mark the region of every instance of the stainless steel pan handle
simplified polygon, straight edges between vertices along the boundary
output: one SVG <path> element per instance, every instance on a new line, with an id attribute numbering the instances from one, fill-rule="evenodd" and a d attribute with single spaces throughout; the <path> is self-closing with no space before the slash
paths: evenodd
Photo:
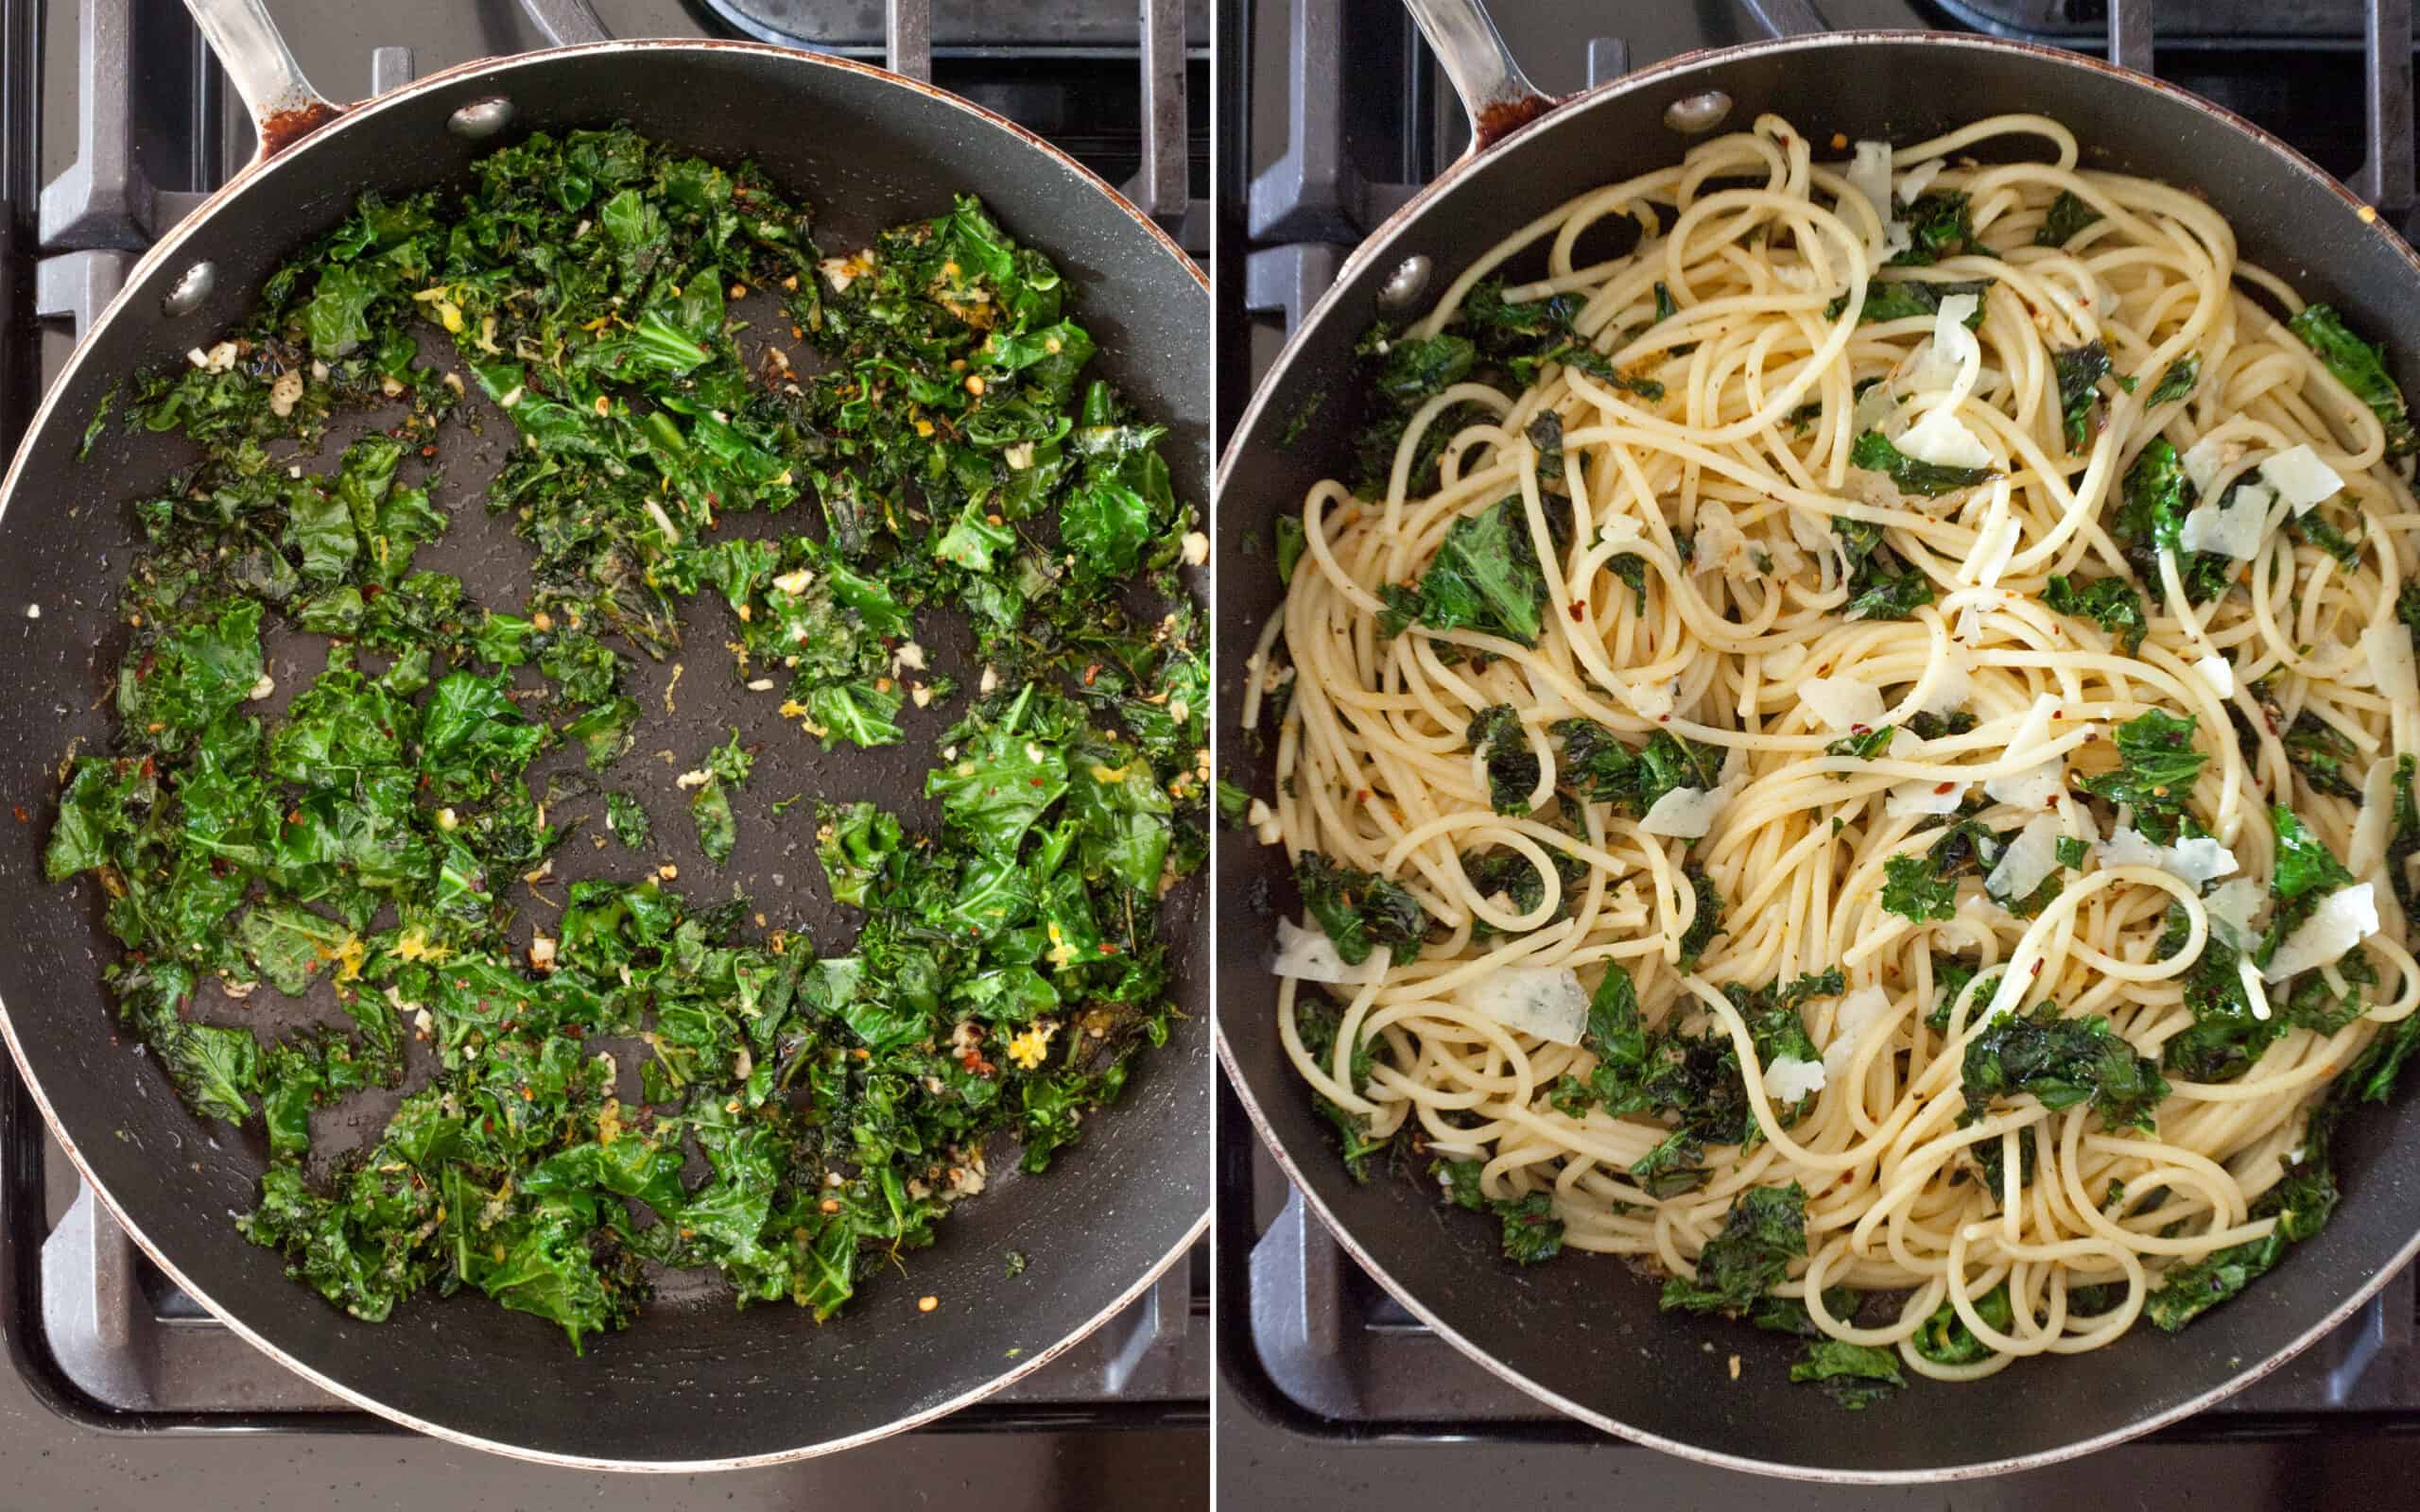
<path id="1" fill-rule="evenodd" d="M 1536 88 L 1526 77 L 1478 0 L 1404 0 L 1471 118 L 1474 152 L 1482 151 L 1553 109 L 1561 101 Z"/>
<path id="2" fill-rule="evenodd" d="M 344 109 L 314 90 L 268 13 L 263 0 L 186 0 L 187 8 L 254 122 L 258 143 L 252 163 L 263 162 L 339 116 Z"/>

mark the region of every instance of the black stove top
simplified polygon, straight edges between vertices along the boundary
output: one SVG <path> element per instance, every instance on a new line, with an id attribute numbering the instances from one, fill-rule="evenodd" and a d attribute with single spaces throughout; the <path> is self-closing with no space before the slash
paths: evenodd
<path id="1" fill-rule="evenodd" d="M 177 0 L 0 1 L 0 446 L 12 451 L 43 385 L 152 240 L 190 210 L 251 152 L 251 129 Z M 1208 6 L 1199 0 L 1065 0 L 1047 9 L 1049 26 L 950 0 L 892 0 L 890 30 L 882 2 L 814 6 L 768 0 L 608 0 L 595 8 L 615 36 L 751 35 L 876 60 L 892 59 L 1049 138 L 1126 192 L 1207 261 Z M 83 1427 L 127 1433 L 387 1432 L 390 1426 L 329 1396 L 260 1355 L 164 1279 L 80 1183 L 5 1059 L 0 1059 L 0 1321 L 16 1372 L 36 1399 Z M 1209 1381 L 1207 1246 L 1063 1357 L 933 1430 L 953 1433 L 1206 1423 Z M 335 98 L 376 93 L 451 62 L 544 45 L 575 1 L 364 8 L 340 0 L 290 0 L 272 9 L 305 70 Z"/>
<path id="2" fill-rule="evenodd" d="M 1237 77 L 1221 98 L 1222 117 L 1247 123 L 1247 149 L 1222 158 L 1219 198 L 1222 230 L 1249 249 L 1225 260 L 1221 295 L 1253 312 L 1251 340 L 1220 357 L 1222 438 L 1291 330 L 1332 282 L 1351 248 L 1466 147 L 1467 128 L 1416 30 L 1396 0 L 1293 0 L 1283 11 L 1241 3 L 1222 12 L 1219 46 Z M 1355 1265 L 1253 1138 L 1227 1140 L 1218 1168 L 1219 1367 L 1225 1388 L 1281 1431 L 1315 1440 L 1600 1441 L 1601 1435 L 1528 1397 L 1437 1337 Z M 2367 30 L 2411 31 L 2410 0 L 2160 0 L 2153 28 L 2148 0 L 1817 0 L 1823 19 L 1839 27 L 1974 29 L 2118 56 L 2234 109 L 2294 145 L 2394 217 L 2411 206 L 2413 125 L 2409 55 L 2365 56 Z M 2275 1440 L 2360 1428 L 2420 1431 L 2420 1280 L 2407 1271 L 2330 1336 L 2246 1391 L 2157 1436 L 2161 1441 Z M 1531 79 L 1547 92 L 1572 92 L 1685 51 L 1764 37 L 1737 4 L 1642 7 L 1616 0 L 1566 0 L 1554 5 L 1495 5 L 1495 20 Z M 1222 1128 L 1250 1129 L 1240 1105 L 1222 1088 Z"/>

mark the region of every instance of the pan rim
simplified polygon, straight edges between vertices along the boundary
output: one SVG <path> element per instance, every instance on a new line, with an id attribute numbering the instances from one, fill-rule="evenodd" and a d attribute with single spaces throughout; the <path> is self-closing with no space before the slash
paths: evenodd
<path id="1" fill-rule="evenodd" d="M 1188 275 L 1205 301 L 1210 294 L 1207 275 L 1163 229 L 1106 181 L 1059 147 L 1004 116 L 947 91 L 859 60 L 745 40 L 673 38 L 614 40 L 463 61 L 347 109 L 337 118 L 284 150 L 246 164 L 144 252 L 45 391 L 0 483 L 0 520 L 15 501 L 37 441 L 52 423 L 67 390 L 112 325 L 124 317 L 153 276 L 210 221 L 279 171 L 299 171 L 317 146 L 426 94 L 562 60 L 623 53 L 728 52 L 855 74 L 919 94 L 1043 153 L 1077 184 L 1102 194 Z M 912 1430 L 990 1397 L 1060 1357 L 1136 1301 L 1207 1233 L 1211 1219 L 1210 1197 L 1168 1250 L 1149 1263 L 1127 1287 L 1048 1347 L 942 1400 L 856 1434 L 752 1454 L 693 1460 L 623 1460 L 534 1449 L 427 1420 L 342 1383 L 283 1350 L 200 1288 L 151 1241 L 91 1171 L 76 1140 L 66 1132 L 18 1037 L 11 1009 L 0 1000 L 0 1035 L 35 1106 L 94 1197 L 147 1256 L 218 1321 L 283 1367 L 354 1406 L 429 1436 L 515 1460 L 585 1470 L 671 1474 L 762 1468 L 838 1453 Z M 1214 462 L 1209 481 L 1215 496 L 1219 471 Z"/>
<path id="2" fill-rule="evenodd" d="M 1213 1037 L 1220 1068 L 1259 1137 L 1293 1189 L 1341 1246 L 1386 1292 L 1456 1349 L 1496 1377 L 1551 1408 L 1613 1436 L 1707 1466 L 1785 1480 L 1841 1485 L 1910 1486 L 1966 1481 L 2044 1468 L 2126 1443 L 2203 1411 L 2290 1361 L 2350 1316 L 2420 1254 L 2420 1229 L 2415 1229 L 2394 1255 L 2301 1334 L 2269 1355 L 2201 1393 L 2119 1427 L 2024 1454 L 1906 1469 L 1876 1469 L 1789 1463 L 1733 1453 L 1639 1429 L 1542 1385 L 1461 1333 L 1403 1284 L 1336 1218 L 1281 1140 L 1242 1071 L 1221 1011 Z M 1468 151 L 1373 230 L 1345 259 L 1333 282 L 1280 351 L 1269 378 L 1281 374 L 1300 356 L 1311 334 L 1338 313 L 1347 290 L 1372 267 L 1391 257 L 1404 233 L 1509 147 L 1581 116 L 1609 100 L 1661 86 L 1710 66 L 1753 57 L 1858 46 L 1958 47 L 2066 66 L 2181 103 L 2267 149 L 2280 170 L 2332 191 L 2367 229 L 2386 238 L 2420 291 L 2420 254 L 2359 197 L 2292 146 L 2240 115 L 2169 82 L 2066 49 L 1981 34 L 1866 29 L 1773 39 L 1684 53 L 1563 99 L 1554 110 L 1483 150 Z M 1279 386 L 1266 379 L 1255 387 L 1233 429 L 1217 469 L 1213 517 L 1236 474 Z"/>

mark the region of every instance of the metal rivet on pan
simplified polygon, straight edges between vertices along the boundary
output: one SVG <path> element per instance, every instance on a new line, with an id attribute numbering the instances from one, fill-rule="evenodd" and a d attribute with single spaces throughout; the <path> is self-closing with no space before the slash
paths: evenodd
<path id="1" fill-rule="evenodd" d="M 201 261 L 190 266 L 177 279 L 162 299 L 163 313 L 173 318 L 192 313 L 209 295 L 215 286 L 216 269 L 213 262 Z"/>
<path id="2" fill-rule="evenodd" d="M 1668 128 L 1685 134 L 1701 134 L 1720 125 L 1733 109 L 1734 101 L 1725 92 L 1710 90 L 1676 100 L 1666 108 L 1663 118 Z"/>
<path id="3" fill-rule="evenodd" d="M 1401 309 L 1418 298 L 1430 279 L 1433 267 L 1430 257 L 1415 253 L 1399 264 L 1378 289 L 1375 301 L 1384 309 Z"/>
<path id="4" fill-rule="evenodd" d="M 503 96 L 490 96 L 474 101 L 458 109 L 448 119 L 448 129 L 456 135 L 474 140 L 489 137 L 504 129 L 513 118 L 514 108 L 510 100 Z"/>

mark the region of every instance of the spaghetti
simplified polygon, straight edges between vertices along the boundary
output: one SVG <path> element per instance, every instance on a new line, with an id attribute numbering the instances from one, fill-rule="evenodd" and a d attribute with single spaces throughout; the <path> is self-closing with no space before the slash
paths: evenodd
<path id="1" fill-rule="evenodd" d="M 2367 349 L 2238 251 L 2219 211 L 2161 182 L 2079 168 L 2076 140 L 2051 119 L 2009 115 L 1832 166 L 1782 120 L 1702 144 L 1679 164 L 1591 192 L 1517 230 L 1462 272 L 1428 315 L 1378 350 L 1402 403 L 1360 491 L 1325 481 L 1305 499 L 1287 599 L 1251 664 L 1245 725 L 1280 701 L 1274 791 L 1251 818 L 1296 858 L 1311 918 L 1282 932 L 1280 1034 L 1356 1152 L 1417 1148 L 1452 1196 L 1503 1213 L 1518 1259 L 1564 1247 L 1645 1258 L 1668 1273 L 1667 1304 L 1736 1312 L 1780 1297 L 1810 1336 L 1890 1352 L 1915 1373 L 1955 1380 L 2113 1343 L 2144 1315 L 2178 1327 L 2323 1222 L 2335 1194 L 2324 1150 L 2335 1102 L 2392 1079 L 2420 991 L 2403 919 L 2420 698 L 2398 602 L 2415 538 L 2402 403 Z M 1791 1234 L 1761 1250 L 1754 1221 L 1779 1207 Z"/>

